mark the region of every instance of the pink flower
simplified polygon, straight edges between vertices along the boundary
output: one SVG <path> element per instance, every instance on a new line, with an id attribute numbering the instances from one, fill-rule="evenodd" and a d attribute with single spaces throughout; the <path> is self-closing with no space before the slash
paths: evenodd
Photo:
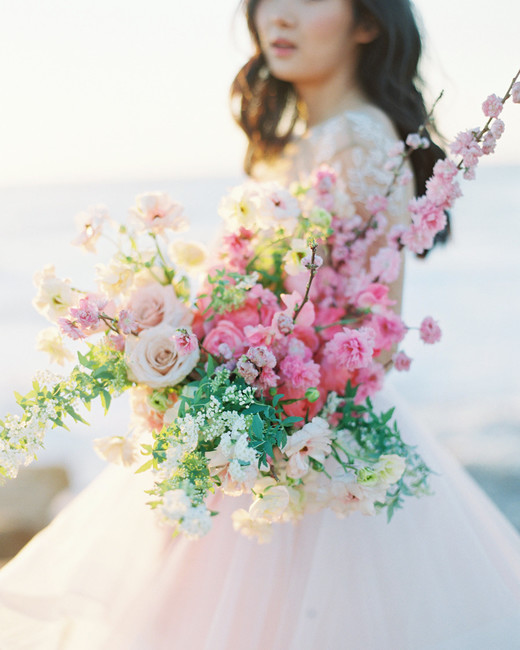
<path id="1" fill-rule="evenodd" d="M 249 325 L 245 326 L 244 331 L 245 336 L 248 343 L 253 346 L 259 346 L 263 345 L 270 346 L 277 337 L 281 336 L 277 330 L 273 327 L 267 327 L 260 324 L 255 327 Z"/>
<path id="2" fill-rule="evenodd" d="M 413 224 L 400 236 L 401 243 L 411 251 L 417 254 L 421 254 L 426 250 L 432 248 L 434 236 L 431 231 Z"/>
<path id="3" fill-rule="evenodd" d="M 401 351 L 396 354 L 394 354 L 392 358 L 394 363 L 394 366 L 397 371 L 408 371 L 411 365 L 412 359 L 405 354 L 405 353 Z"/>
<path id="4" fill-rule="evenodd" d="M 252 385 L 255 381 L 259 374 L 259 371 L 254 364 L 250 361 L 245 356 L 241 356 L 237 363 L 236 369 L 239 375 L 243 377 L 243 378 L 247 384 Z"/>
<path id="5" fill-rule="evenodd" d="M 329 193 L 335 188 L 337 181 L 337 172 L 331 167 L 326 165 L 322 165 L 312 174 L 311 181 L 312 185 L 315 190 L 320 193 Z"/>
<path id="6" fill-rule="evenodd" d="M 333 356 L 325 355 L 320 363 L 320 371 L 321 375 L 320 388 L 321 389 L 327 392 L 334 391 L 340 395 L 344 394 L 347 383 L 348 380 L 352 378 L 352 374 L 346 367 L 339 364 Z"/>
<path id="7" fill-rule="evenodd" d="M 437 342 L 441 339 L 442 333 L 440 328 L 435 320 L 431 317 L 425 317 L 420 326 L 420 337 L 425 343 L 429 344 L 433 344 Z"/>
<path id="8" fill-rule="evenodd" d="M 395 344 L 400 342 L 406 334 L 407 329 L 402 320 L 398 315 L 391 311 L 386 311 L 385 313 L 373 314 L 369 322 L 370 325 L 373 329 L 375 340 L 374 347 L 378 350 L 385 349 L 389 349 Z"/>
<path id="9" fill-rule="evenodd" d="M 315 314 L 314 305 L 309 301 L 303 305 L 303 307 L 295 320 L 296 325 L 310 326 L 314 323 Z M 297 307 L 303 303 L 303 297 L 296 291 L 294 291 L 290 294 L 282 294 L 281 299 L 287 308 L 285 312 L 288 316 L 293 317 Z"/>
<path id="10" fill-rule="evenodd" d="M 244 350 L 245 345 L 244 336 L 236 326 L 231 322 L 227 320 L 223 320 L 218 323 L 216 327 L 207 334 L 203 342 L 204 347 L 212 356 L 219 356 L 219 347 L 222 343 L 226 343 L 232 351 L 235 358 L 240 357 Z"/>
<path id="11" fill-rule="evenodd" d="M 162 323 L 174 326 L 190 325 L 193 319 L 193 315 L 186 305 L 176 296 L 173 286 L 163 286 L 155 282 L 148 282 L 134 290 L 130 295 L 127 307 L 128 311 L 132 312 L 138 331 L 154 327 Z"/>
<path id="12" fill-rule="evenodd" d="M 513 102 L 516 103 L 520 103 L 520 82 L 515 82 L 515 83 L 512 87 L 511 93 Z"/>
<path id="13" fill-rule="evenodd" d="M 354 399 L 354 403 L 359 405 L 365 401 L 367 397 L 371 397 L 383 387 L 385 373 L 383 365 L 373 361 L 368 367 L 356 371 L 353 381 L 354 385 L 357 386 L 357 391 Z"/>
<path id="14" fill-rule="evenodd" d="M 116 350 L 121 352 L 124 351 L 125 345 L 125 336 L 111 331 L 107 333 L 106 338 L 109 346 Z"/>
<path id="15" fill-rule="evenodd" d="M 388 245 L 393 247 L 397 249 L 399 247 L 401 238 L 404 233 L 407 232 L 407 227 L 403 224 L 397 224 L 391 227 L 388 233 L 387 238 Z"/>
<path id="16" fill-rule="evenodd" d="M 327 326 L 319 332 L 320 339 L 327 341 L 333 338 L 334 335 L 342 331 L 342 325 L 332 325 L 340 321 L 344 316 L 344 309 L 336 307 L 322 307 L 318 308 L 315 325 L 320 327 Z"/>
<path id="17" fill-rule="evenodd" d="M 488 131 L 484 137 L 482 144 L 482 151 L 484 155 L 488 155 L 494 153 L 496 146 L 497 140 L 492 131 Z"/>
<path id="18" fill-rule="evenodd" d="M 78 307 L 70 309 L 70 314 L 73 320 L 77 322 L 77 326 L 86 331 L 95 329 L 98 326 L 100 318 L 100 307 L 95 299 L 91 296 L 80 299 Z"/>
<path id="19" fill-rule="evenodd" d="M 503 102 L 496 94 L 492 94 L 483 102 L 482 107 L 483 112 L 486 117 L 497 118 L 502 111 L 503 107 Z"/>
<path id="20" fill-rule="evenodd" d="M 312 260 L 312 255 L 309 254 L 302 258 L 301 263 L 305 268 L 311 270 L 314 266 L 314 268 L 319 269 L 323 264 L 323 258 L 318 255 L 315 255 L 314 262 Z"/>
<path id="21" fill-rule="evenodd" d="M 298 431 L 289 436 L 286 444 L 282 451 L 288 456 L 289 460 L 287 464 L 287 475 L 294 479 L 302 478 L 310 469 L 309 457 L 314 459 L 319 462 L 324 463 L 326 456 L 331 452 L 331 441 L 332 433 L 329 425 L 327 421 L 320 417 L 314 417 L 311 422 L 307 423 Z"/>
<path id="22" fill-rule="evenodd" d="M 377 281 L 390 284 L 396 280 L 399 276 L 401 265 L 401 256 L 399 252 L 392 248 L 386 247 L 387 248 L 382 248 L 370 259 L 370 274 Z"/>
<path id="23" fill-rule="evenodd" d="M 294 321 L 292 317 L 288 313 L 284 312 L 278 312 L 274 314 L 272 322 L 272 326 L 276 332 L 280 335 L 287 335 L 294 330 Z"/>
<path id="24" fill-rule="evenodd" d="M 354 301 L 355 306 L 361 309 L 369 309 L 377 306 L 386 307 L 395 304 L 395 301 L 388 299 L 389 286 L 378 283 L 373 283 L 361 290 L 355 298 Z"/>
<path id="25" fill-rule="evenodd" d="M 250 347 L 247 352 L 246 355 L 249 360 L 259 368 L 267 367 L 274 368 L 276 364 L 276 358 L 274 354 L 265 346 L 258 346 L 254 347 Z"/>
<path id="26" fill-rule="evenodd" d="M 302 388 L 306 389 L 318 385 L 320 380 L 320 366 L 312 361 L 305 362 L 300 356 L 287 356 L 280 364 L 281 377 L 295 388 Z"/>
<path id="27" fill-rule="evenodd" d="M 388 198 L 381 195 L 372 195 L 366 200 L 365 205 L 367 211 L 372 215 L 374 215 L 380 212 L 385 212 L 388 208 Z"/>
<path id="28" fill-rule="evenodd" d="M 242 226 L 238 231 L 224 236 L 222 240 L 223 249 L 222 256 L 226 259 L 226 263 L 230 270 L 243 273 L 246 269 L 247 264 L 254 255 L 254 251 L 251 243 L 254 233 Z"/>
<path id="29" fill-rule="evenodd" d="M 420 148 L 422 140 L 420 135 L 417 133 L 412 133 L 407 136 L 406 141 L 406 145 L 410 148 L 414 150 Z"/>
<path id="30" fill-rule="evenodd" d="M 131 312 L 127 310 L 120 310 L 118 317 L 118 324 L 120 331 L 124 334 L 130 334 L 136 327 L 136 322 Z"/>
<path id="31" fill-rule="evenodd" d="M 86 211 L 81 213 L 76 216 L 76 221 L 80 229 L 80 234 L 70 243 L 82 247 L 85 251 L 92 252 L 96 252 L 95 244 L 101 235 L 104 224 L 109 220 L 108 212 L 106 207 L 101 204 L 96 206 L 92 206 Z"/>
<path id="32" fill-rule="evenodd" d="M 276 387 L 280 378 L 271 367 L 264 366 L 261 371 L 260 375 L 254 384 L 263 390 Z"/>
<path id="33" fill-rule="evenodd" d="M 363 327 L 358 330 L 353 330 L 345 327 L 342 332 L 335 335 L 332 340 L 327 343 L 325 347 L 325 355 L 331 359 L 333 358 L 338 366 L 342 366 L 351 371 L 365 367 L 371 362 L 374 348 L 374 331 L 370 328 Z"/>
<path id="34" fill-rule="evenodd" d="M 391 158 L 393 158 L 401 155 L 404 153 L 405 145 L 403 141 L 398 141 L 387 151 L 387 155 Z"/>
<path id="35" fill-rule="evenodd" d="M 503 121 L 499 119 L 495 119 L 491 125 L 490 130 L 497 140 L 503 135 L 505 129 L 505 125 Z"/>
<path id="36" fill-rule="evenodd" d="M 183 356 L 188 355 L 195 351 L 199 346 L 198 340 L 196 335 L 192 332 L 184 328 L 178 328 L 175 332 L 173 336 L 179 356 Z"/>
<path id="37" fill-rule="evenodd" d="M 425 196 L 416 199 L 412 199 L 409 203 L 409 207 L 412 217 L 413 224 L 433 235 L 437 234 L 445 228 L 447 220 L 444 209 L 435 205 Z"/>
<path id="38" fill-rule="evenodd" d="M 86 334 L 78 327 L 76 323 L 68 319 L 61 317 L 63 318 L 58 318 L 58 324 L 61 330 L 65 335 L 74 340 L 82 339 L 86 338 Z"/>

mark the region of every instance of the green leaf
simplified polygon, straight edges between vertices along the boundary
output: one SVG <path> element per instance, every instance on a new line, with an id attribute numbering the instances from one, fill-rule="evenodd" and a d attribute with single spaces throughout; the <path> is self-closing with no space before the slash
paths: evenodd
<path id="1" fill-rule="evenodd" d="M 252 425 L 252 429 L 255 436 L 261 436 L 263 432 L 264 426 L 262 419 L 260 418 L 258 414 L 256 414 L 253 418 Z"/>
<path id="2" fill-rule="evenodd" d="M 291 426 L 303 420 L 303 418 L 298 416 L 292 416 L 285 418 L 283 421 L 283 425 L 286 426 Z"/>
<path id="3" fill-rule="evenodd" d="M 137 469 L 135 473 L 137 474 L 145 472 L 153 466 L 153 459 L 151 459 L 148 461 L 139 468 Z"/>

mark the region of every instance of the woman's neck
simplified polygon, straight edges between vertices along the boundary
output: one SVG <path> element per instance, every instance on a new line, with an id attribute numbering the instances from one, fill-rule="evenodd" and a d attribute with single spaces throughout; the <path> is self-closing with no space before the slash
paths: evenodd
<path id="1" fill-rule="evenodd" d="M 305 105 L 307 113 L 307 127 L 313 127 L 348 109 L 356 109 L 367 102 L 367 98 L 356 83 L 353 81 L 345 84 L 343 79 L 340 84 L 337 79 L 332 79 L 326 83 L 312 84 L 302 84 L 296 86 L 296 90 L 300 99 Z"/>

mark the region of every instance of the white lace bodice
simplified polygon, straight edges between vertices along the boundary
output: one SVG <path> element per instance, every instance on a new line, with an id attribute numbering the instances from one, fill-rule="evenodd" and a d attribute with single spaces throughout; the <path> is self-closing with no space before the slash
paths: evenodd
<path id="1" fill-rule="evenodd" d="M 260 164 L 255 167 L 254 176 L 259 180 L 279 180 L 286 183 L 304 179 L 318 166 L 325 163 L 334 167 L 355 203 L 363 204 L 369 196 L 385 192 L 392 179 L 392 173 L 385 167 L 389 159 L 388 152 L 399 138 L 389 118 L 377 107 L 365 103 L 361 108 L 345 111 L 310 129 L 287 145 L 282 155 L 276 162 L 269 164 Z M 407 204 L 412 195 L 413 189 L 411 183 L 406 186 L 397 186 L 392 190 L 388 215 L 390 223 L 406 223 L 408 219 Z"/>

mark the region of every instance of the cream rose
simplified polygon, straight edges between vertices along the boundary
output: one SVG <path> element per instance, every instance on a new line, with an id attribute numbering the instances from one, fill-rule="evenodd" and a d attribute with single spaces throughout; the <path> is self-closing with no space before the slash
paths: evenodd
<path id="1" fill-rule="evenodd" d="M 200 351 L 198 347 L 192 352 L 186 355 L 182 355 L 177 347 L 174 335 L 177 329 L 166 323 L 143 331 L 138 337 L 132 336 L 127 338 L 125 349 L 126 358 L 129 369 L 129 379 L 156 388 L 176 385 L 186 377 L 196 365 L 200 355 Z"/>
<path id="2" fill-rule="evenodd" d="M 177 327 L 190 325 L 193 319 L 193 315 L 186 305 L 178 299 L 172 286 L 161 286 L 155 282 L 151 282 L 136 289 L 130 296 L 127 308 L 132 314 L 135 321 L 140 329 L 147 329 L 157 326 L 162 323 Z"/>

